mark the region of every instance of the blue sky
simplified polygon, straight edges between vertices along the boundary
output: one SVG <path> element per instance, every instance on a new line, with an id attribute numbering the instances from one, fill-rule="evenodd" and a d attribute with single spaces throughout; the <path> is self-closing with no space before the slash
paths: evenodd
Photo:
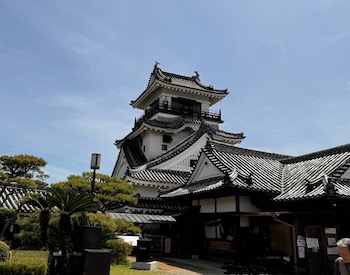
<path id="1" fill-rule="evenodd" d="M 162 70 L 190 76 L 199 71 L 202 83 L 218 89 L 228 88 L 229 94 L 224 100 L 213 106 L 213 110 L 221 109 L 224 121 L 221 130 L 235 133 L 244 132 L 246 138 L 239 146 L 264 151 L 294 155 L 299 155 L 350 143 L 350 118 L 349 113 L 350 91 L 350 0 L 219 0 L 183 0 L 171 1 L 157 0 L 103 1 L 75 0 L 49 1 L 45 0 L 15 1 L 0 0 L 0 94 L 1 98 L 0 117 L 0 155 L 31 154 L 43 158 L 49 163 L 44 170 L 51 175 L 50 183 L 65 180 L 68 175 L 89 171 L 91 153 L 102 153 L 100 173 L 111 174 L 118 154 L 114 141 L 122 138 L 130 132 L 135 118 L 143 114 L 129 105 L 145 88 L 156 60 Z"/>

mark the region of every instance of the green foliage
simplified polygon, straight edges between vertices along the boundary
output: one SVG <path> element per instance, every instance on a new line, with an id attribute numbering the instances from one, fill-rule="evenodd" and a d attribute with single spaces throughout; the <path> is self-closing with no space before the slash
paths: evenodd
<path id="1" fill-rule="evenodd" d="M 116 226 L 116 232 L 121 233 L 131 233 L 135 234 L 143 232 L 142 231 L 140 227 L 136 226 L 131 222 L 120 219 L 115 219 Z"/>
<path id="2" fill-rule="evenodd" d="M 112 207 L 118 207 L 127 204 L 137 204 L 137 198 L 133 196 L 133 186 L 120 179 L 106 175 L 102 174 L 96 174 L 95 182 L 95 187 L 94 192 L 95 196 L 103 205 L 104 209 L 109 209 Z M 65 188 L 71 188 L 75 190 L 80 193 L 90 194 L 91 190 L 92 172 L 84 172 L 81 176 L 77 175 L 72 175 L 67 178 L 67 181 L 54 184 L 52 186 L 56 187 Z"/>
<path id="3" fill-rule="evenodd" d="M 0 264 L 0 274 L 23 275 L 46 275 L 48 266 L 48 253 L 41 251 L 34 252 L 30 251 L 13 251 L 11 260 Z"/>
<path id="4" fill-rule="evenodd" d="M 129 244 L 120 239 L 111 239 L 113 240 L 108 240 L 105 245 L 106 249 L 111 249 L 111 264 L 116 264 L 114 265 L 121 264 L 125 264 L 129 263 L 127 258 L 130 254 L 132 250 L 132 246 Z"/>
<path id="5" fill-rule="evenodd" d="M 112 234 L 116 231 L 117 227 L 117 225 L 114 219 L 110 216 L 106 214 L 98 213 L 88 213 L 87 216 L 89 225 L 93 226 L 102 227 L 102 234 L 105 235 Z"/>
<path id="6" fill-rule="evenodd" d="M 36 157 L 31 155 L 26 155 L 22 154 L 20 155 L 8 156 L 4 155 L 0 157 L 1 173 L 0 177 L 5 184 L 5 185 L 11 181 L 18 183 L 21 187 L 28 188 L 36 188 L 37 185 L 45 185 L 44 180 L 48 177 L 41 168 L 45 167 L 47 163 L 44 159 Z"/>
<path id="7" fill-rule="evenodd" d="M 10 209 L 6 208 L 0 208 L 0 228 L 2 228 L 2 226 L 8 222 L 15 213 L 15 210 Z"/>
<path id="8" fill-rule="evenodd" d="M 10 252 L 10 248 L 5 242 L 1 241 L 0 242 L 0 262 L 2 262 L 8 260 Z M 2 274 L 1 272 L 0 274 Z"/>
<path id="9" fill-rule="evenodd" d="M 52 207 L 55 207 L 60 214 L 59 223 L 59 234 L 62 239 L 61 242 L 62 245 L 61 250 L 65 251 L 69 251 L 70 247 L 65 246 L 70 244 L 72 239 L 72 228 L 71 217 L 73 214 L 90 211 L 96 211 L 100 209 L 100 205 L 99 202 L 95 201 L 88 195 L 79 193 L 73 189 L 51 188 L 47 199 Z"/>
<path id="10" fill-rule="evenodd" d="M 40 238 L 39 212 L 37 212 L 27 217 L 20 219 L 19 224 L 21 228 L 21 231 L 17 234 L 15 234 L 15 238 L 21 239 L 20 240 L 20 249 L 41 249 Z"/>

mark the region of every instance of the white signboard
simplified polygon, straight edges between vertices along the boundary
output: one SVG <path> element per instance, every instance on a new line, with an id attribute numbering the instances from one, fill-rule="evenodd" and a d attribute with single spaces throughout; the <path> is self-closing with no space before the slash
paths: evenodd
<path id="1" fill-rule="evenodd" d="M 330 246 L 335 246 L 336 244 L 336 239 L 333 237 L 328 237 L 327 240 L 327 244 Z"/>
<path id="2" fill-rule="evenodd" d="M 305 241 L 305 237 L 299 235 L 298 237 L 297 235 L 297 246 L 300 247 L 305 247 L 306 245 Z"/>
<path id="3" fill-rule="evenodd" d="M 327 255 L 337 255 L 339 254 L 338 247 L 336 246 L 334 247 L 327 247 Z"/>
<path id="4" fill-rule="evenodd" d="M 325 228 L 325 234 L 331 234 L 335 235 L 336 233 L 336 228 Z"/>
<path id="5" fill-rule="evenodd" d="M 319 242 L 318 238 L 306 238 L 306 240 L 307 248 L 311 248 L 314 253 L 315 251 L 315 253 L 319 251 Z"/>
<path id="6" fill-rule="evenodd" d="M 299 258 L 303 259 L 304 257 L 305 259 L 305 247 L 301 246 L 298 247 L 298 252 Z"/>

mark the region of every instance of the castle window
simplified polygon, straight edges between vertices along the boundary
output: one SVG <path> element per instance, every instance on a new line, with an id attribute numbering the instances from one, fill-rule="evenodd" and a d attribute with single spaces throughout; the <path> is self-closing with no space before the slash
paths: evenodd
<path id="1" fill-rule="evenodd" d="M 168 135 L 163 135 L 163 142 L 166 143 L 171 143 L 172 141 L 172 136 Z"/>
<path id="2" fill-rule="evenodd" d="M 165 151 L 167 150 L 167 145 L 166 144 L 162 144 L 162 150 Z"/>
<path id="3" fill-rule="evenodd" d="M 143 152 L 145 152 L 145 146 L 143 146 Z"/>

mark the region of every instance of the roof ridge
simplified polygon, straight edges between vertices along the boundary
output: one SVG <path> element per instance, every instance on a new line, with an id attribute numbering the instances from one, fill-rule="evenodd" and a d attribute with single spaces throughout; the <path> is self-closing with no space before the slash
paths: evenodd
<path id="1" fill-rule="evenodd" d="M 284 160 L 284 159 L 291 158 L 291 156 L 286 155 L 282 154 L 274 153 L 263 151 L 252 149 L 245 148 L 236 146 L 236 145 L 227 144 L 220 142 L 215 141 L 210 139 L 209 143 L 212 143 L 212 147 L 218 151 L 229 150 L 231 151 L 227 153 L 236 153 L 253 156 L 270 158 Z M 227 148 L 222 148 L 225 147 Z"/>
<path id="2" fill-rule="evenodd" d="M 288 164 L 302 161 L 307 160 L 313 159 L 321 157 L 328 155 L 333 155 L 342 153 L 346 152 L 350 152 L 350 144 L 346 144 L 344 145 L 338 146 L 310 153 L 294 157 L 293 157 L 280 161 L 284 164 Z"/>

